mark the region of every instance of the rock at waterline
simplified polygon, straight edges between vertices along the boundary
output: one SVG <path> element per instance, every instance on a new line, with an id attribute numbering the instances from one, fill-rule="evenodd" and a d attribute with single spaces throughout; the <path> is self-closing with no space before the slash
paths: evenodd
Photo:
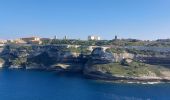
<path id="1" fill-rule="evenodd" d="M 5 61 L 1 58 L 0 59 L 0 67 L 1 69 L 4 65 Z"/>

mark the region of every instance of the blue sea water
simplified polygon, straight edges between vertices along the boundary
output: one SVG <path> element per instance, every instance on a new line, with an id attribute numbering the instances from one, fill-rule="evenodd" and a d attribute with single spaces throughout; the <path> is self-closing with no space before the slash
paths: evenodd
<path id="1" fill-rule="evenodd" d="M 109 83 L 106 82 L 96 81 L 84 78 L 82 75 L 70 73 L 71 74 L 58 74 L 55 72 L 38 71 L 28 70 L 0 70 L 0 100 L 170 100 L 170 84 L 157 84 L 153 85 L 131 84 Z"/>

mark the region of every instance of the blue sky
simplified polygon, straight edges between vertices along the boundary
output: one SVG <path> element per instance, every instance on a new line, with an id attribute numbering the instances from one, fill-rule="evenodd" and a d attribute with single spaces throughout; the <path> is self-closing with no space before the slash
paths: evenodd
<path id="1" fill-rule="evenodd" d="M 75 38 L 86 39 L 88 35 L 92 35 L 95 34 L 100 36 L 104 39 L 110 39 L 114 38 L 114 35 L 118 35 L 119 38 L 134 38 L 147 40 L 147 39 L 170 38 L 170 0 L 0 0 L 0 39 L 11 39 L 21 37 L 33 36 L 48 37 L 53 37 L 55 34 L 58 38 L 62 38 L 66 35 L 71 38 Z"/>

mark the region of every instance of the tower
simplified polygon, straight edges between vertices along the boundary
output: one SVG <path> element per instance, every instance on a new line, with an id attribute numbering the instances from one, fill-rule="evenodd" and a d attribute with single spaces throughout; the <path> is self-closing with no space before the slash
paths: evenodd
<path id="1" fill-rule="evenodd" d="M 68 40 L 68 36 L 64 36 L 65 41 L 67 38 Z"/>
<path id="2" fill-rule="evenodd" d="M 57 38 L 55 34 L 54 39 L 55 41 Z"/>
<path id="3" fill-rule="evenodd" d="M 117 40 L 117 35 L 115 35 L 115 40 Z"/>

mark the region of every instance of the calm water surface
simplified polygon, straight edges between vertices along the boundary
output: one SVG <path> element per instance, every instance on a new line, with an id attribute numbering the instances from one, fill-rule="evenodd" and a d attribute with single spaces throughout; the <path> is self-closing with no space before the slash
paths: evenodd
<path id="1" fill-rule="evenodd" d="M 149 85 L 129 84 L 107 83 L 92 80 L 86 79 L 82 76 L 81 75 L 65 74 L 57 74 L 54 72 L 35 71 L 15 70 L 0 70 L 0 100 L 170 100 L 170 84 L 163 84 Z"/>

